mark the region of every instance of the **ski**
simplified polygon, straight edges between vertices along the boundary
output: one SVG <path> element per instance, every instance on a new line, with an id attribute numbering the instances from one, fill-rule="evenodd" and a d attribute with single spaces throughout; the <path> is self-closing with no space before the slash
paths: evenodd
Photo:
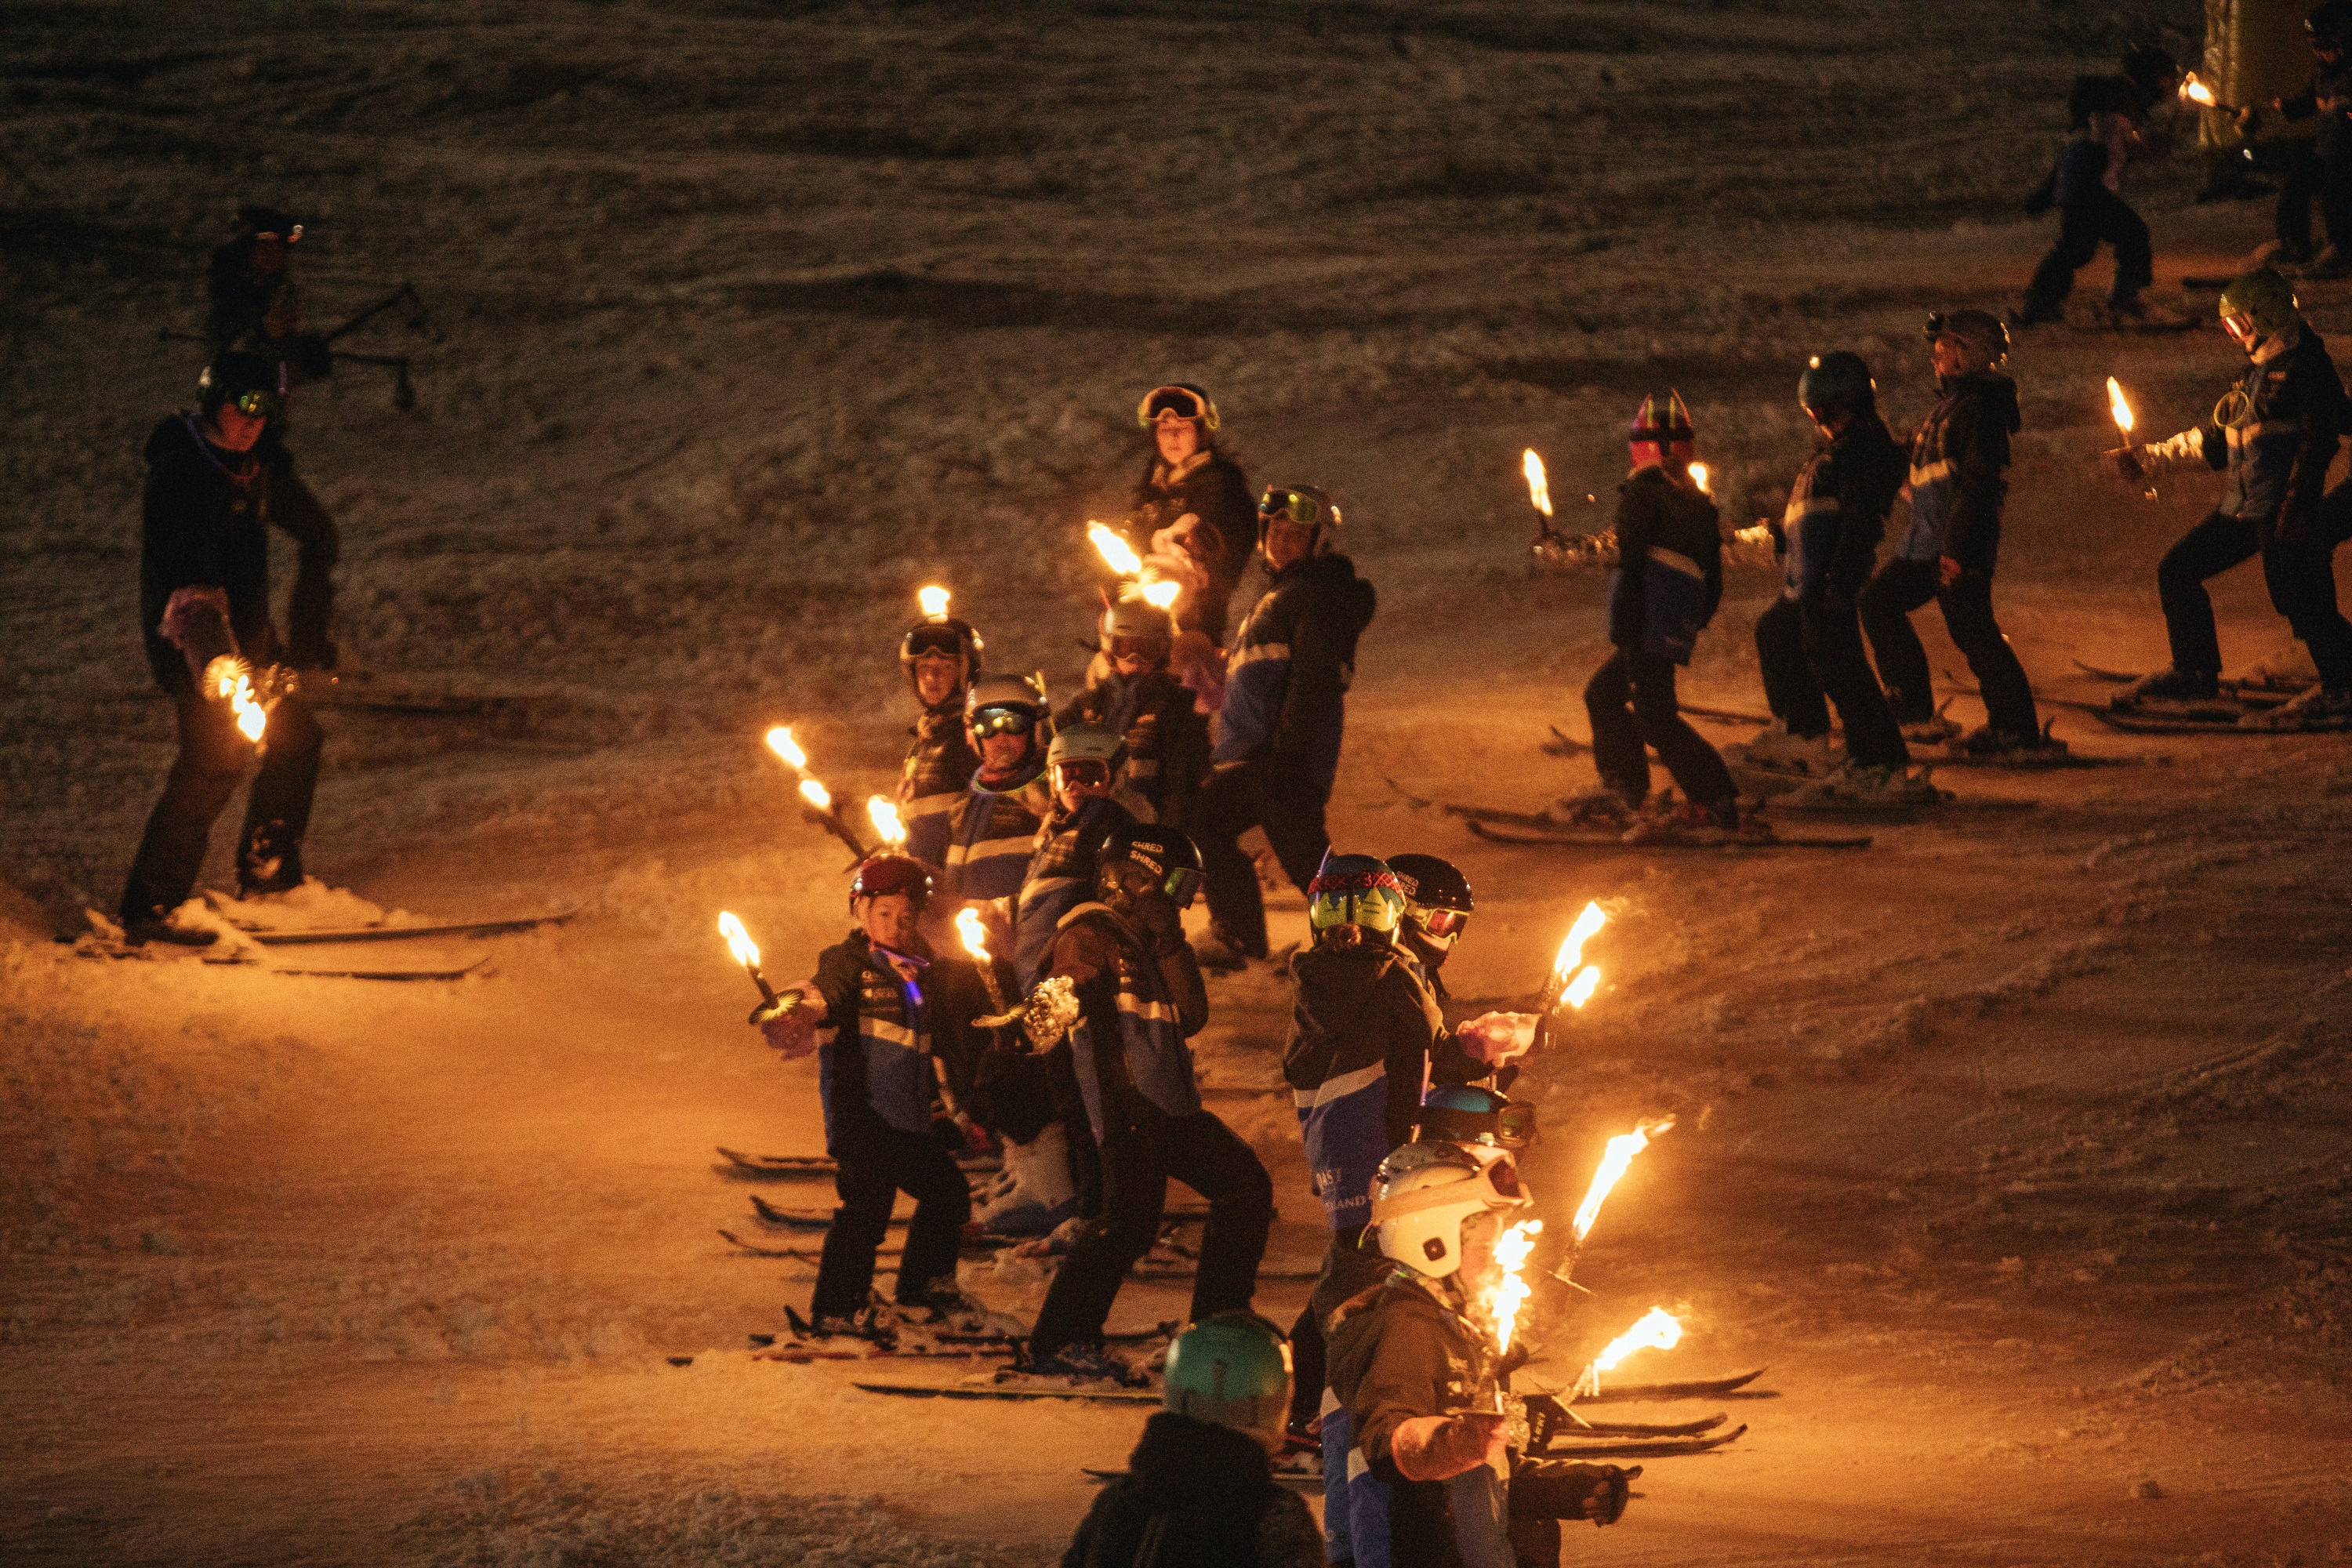
<path id="1" fill-rule="evenodd" d="M 484 936 L 519 931 L 566 922 L 578 911 L 568 910 L 558 913 L 475 921 L 409 926 L 379 926 L 305 930 L 259 930 L 244 933 L 264 946 L 281 946 L 368 942 L 441 937 Z"/>
<path id="2" fill-rule="evenodd" d="M 751 1256 L 787 1259 L 815 1264 L 822 1261 L 822 1249 L 804 1247 L 771 1247 L 743 1238 L 725 1227 L 719 1227 L 717 1233 L 730 1245 Z M 1003 1247 L 1037 1239 L 984 1234 L 961 1237 L 959 1250 L 967 1255 L 988 1255 Z M 899 1258 L 904 1249 L 895 1247 L 882 1247 L 876 1251 L 877 1259 L 887 1260 Z"/>
<path id="3" fill-rule="evenodd" d="M 1124 1405 L 1159 1405 L 1162 1396 L 1157 1390 L 1093 1386 L 995 1384 L 855 1382 L 853 1385 L 861 1391 L 889 1396 L 1023 1402 L 1041 1400 L 1061 1400 Z"/>
<path id="4" fill-rule="evenodd" d="M 1620 834 L 1603 830 L 1580 830 L 1553 826 L 1547 830 L 1519 830 L 1473 818 L 1465 824 L 1470 833 L 1485 840 L 1507 846 L 1575 848 L 1639 854 L 1657 850 L 1732 853 L 1764 852 L 1781 849 L 1844 850 L 1869 848 L 1874 836 L 1783 835 L 1764 840 L 1687 841 L 1657 841 L 1638 845 L 1625 845 Z"/>
<path id="5" fill-rule="evenodd" d="M 1540 1432 L 1547 1437 L 1683 1437 L 1701 1436 L 1721 1426 L 1728 1418 L 1721 1413 L 1689 1422 L 1664 1424 L 1587 1421 L 1573 1414 L 1557 1395 L 1532 1393 L 1524 1399 L 1530 1411 L 1531 1421 L 1539 1409 L 1545 1419 Z"/>
<path id="6" fill-rule="evenodd" d="M 2231 717 L 2202 717 L 2192 714 L 2177 715 L 2139 711 L 2102 711 L 2096 715 L 2100 721 L 2118 732 L 2143 735 L 2220 735 L 2247 737 L 2282 737 L 2343 732 L 2352 729 L 2352 718 L 2321 718 L 2294 728 L 2242 725 Z"/>
<path id="7" fill-rule="evenodd" d="M 831 1156 L 800 1155 L 754 1155 L 719 1146 L 716 1150 L 725 1163 L 713 1167 L 718 1173 L 739 1179 L 767 1180 L 835 1174 L 838 1165 Z M 957 1164 L 967 1173 L 996 1173 L 1003 1163 L 997 1155 L 959 1155 Z"/>
<path id="8" fill-rule="evenodd" d="M 1741 1391 L 1769 1369 L 1760 1367 L 1750 1371 L 1717 1379 L 1644 1384 L 1605 1385 L 1597 1394 L 1572 1395 L 1563 1402 L 1574 1405 L 1606 1403 L 1659 1401 L 1720 1396 Z M 1750 1397 L 1765 1396 L 1750 1394 Z"/>
<path id="9" fill-rule="evenodd" d="M 1564 1443 L 1553 1440 L 1529 1457 L 1548 1459 L 1568 1459 L 1678 1457 L 1706 1453 L 1738 1440 L 1748 1428 L 1745 1423 L 1730 1431 L 1711 1436 L 1679 1439 L 1633 1440 L 1614 1443 Z"/>
<path id="10" fill-rule="evenodd" d="M 805 1345 L 775 1346 L 752 1352 L 753 1361 L 771 1361 L 794 1364 L 806 1364 L 820 1361 L 856 1361 L 918 1359 L 970 1360 L 1015 1354 L 1014 1347 L 1008 1343 L 1003 1345 L 900 1350 L 878 1346 L 862 1351 L 819 1349 Z"/>
<path id="11" fill-rule="evenodd" d="M 295 976 L 391 982 L 455 981 L 481 970 L 488 963 L 487 958 L 453 969 L 396 968 L 349 969 L 314 967 L 272 967 L 267 973 Z"/>
<path id="12" fill-rule="evenodd" d="M 1684 715 L 1708 719 L 1727 723 L 1738 723 L 1762 726 L 1770 724 L 1772 721 L 1770 714 L 1760 714 L 1741 710 L 1722 709 L 1684 702 L 1678 704 L 1678 711 Z"/>

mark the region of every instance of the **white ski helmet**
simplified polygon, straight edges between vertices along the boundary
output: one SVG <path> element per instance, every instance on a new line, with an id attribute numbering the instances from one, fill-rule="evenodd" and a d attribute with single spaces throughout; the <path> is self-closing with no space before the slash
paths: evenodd
<path id="1" fill-rule="evenodd" d="M 1106 727 L 1080 723 L 1056 730 L 1046 754 L 1049 767 L 1059 767 L 1067 763 L 1091 762 L 1100 763 L 1108 772 L 1116 773 L 1124 747 L 1124 737 Z"/>
<path id="2" fill-rule="evenodd" d="M 1381 1254 L 1425 1277 L 1438 1279 L 1454 1275 L 1462 1264 L 1461 1226 L 1471 1216 L 1487 1210 L 1510 1210 L 1531 1206 L 1532 1200 L 1519 1182 L 1516 1165 L 1507 1151 L 1431 1141 L 1408 1143 L 1392 1152 L 1381 1164 L 1372 1186 L 1371 1217 Z"/>

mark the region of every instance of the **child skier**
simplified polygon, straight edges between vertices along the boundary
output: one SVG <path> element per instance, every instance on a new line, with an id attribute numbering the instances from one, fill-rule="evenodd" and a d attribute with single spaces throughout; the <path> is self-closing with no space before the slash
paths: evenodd
<path id="1" fill-rule="evenodd" d="M 1126 532 L 1130 546 L 1142 556 L 1181 555 L 1190 569 L 1182 574 L 1187 586 L 1175 607 L 1181 628 L 1201 631 L 1213 647 L 1223 644 L 1230 600 L 1246 563 L 1245 545 L 1255 527 L 1250 488 L 1241 468 L 1214 447 L 1221 419 L 1204 390 L 1188 384 L 1171 384 L 1151 389 L 1138 405 L 1138 424 L 1153 437 L 1154 453 L 1138 484 Z"/>
<path id="2" fill-rule="evenodd" d="M 938 872 L 946 868 L 950 815 L 981 762 L 966 732 L 964 705 L 969 688 L 982 673 L 983 639 L 968 623 L 943 614 L 917 622 L 903 637 L 898 658 L 921 710 L 897 792 L 898 808 L 908 833 L 906 852 Z"/>
<path id="3" fill-rule="evenodd" d="M 1049 710 L 1042 683 L 1034 677 L 995 676 L 974 680 L 964 702 L 965 731 L 981 763 L 949 812 L 944 870 L 941 879 L 942 907 L 934 929 L 942 929 L 954 910 L 968 905 L 982 906 L 1001 935 L 1010 930 L 1013 901 L 1021 888 L 1037 831 L 1053 802 L 1045 778 Z"/>
<path id="4" fill-rule="evenodd" d="M 1168 613 L 1141 599 L 1118 601 L 1106 608 L 1099 621 L 1099 655 L 1089 683 L 1055 718 L 1057 727 L 1076 723 L 1101 726 L 1122 739 L 1125 755 L 1111 796 L 1136 819 L 1185 828 L 1209 765 L 1209 733 L 1205 718 L 1196 710 L 1193 694 L 1170 669 L 1176 628 Z"/>
<path id="5" fill-rule="evenodd" d="M 1086 900 L 1094 888 L 1096 863 L 1105 845 L 1138 825 L 1112 790 L 1121 759 L 1122 746 L 1118 732 L 1088 722 L 1058 726 L 1047 751 L 1047 774 L 1053 803 L 1034 837 L 1032 856 L 1014 903 L 1013 968 L 1024 992 L 1044 977 L 1062 916 Z"/>
<path id="6" fill-rule="evenodd" d="M 2035 271 L 2013 320 L 2020 326 L 2060 321 L 2077 270 L 2092 259 L 2102 242 L 2113 247 L 2116 268 L 2107 303 L 2110 319 L 2127 322 L 2146 317 L 2138 294 L 2152 282 L 2152 262 L 2147 226 L 2120 195 L 2121 177 L 2129 155 L 2144 147 L 2143 135 L 2154 108 L 2172 100 L 2181 78 L 2170 56 L 2149 46 L 2133 46 L 2125 55 L 2120 74 L 2080 76 L 2072 86 L 2068 104 L 2071 131 L 2050 179 L 2027 205 L 2037 214 L 2054 205 L 2061 212 L 2060 237 Z"/>

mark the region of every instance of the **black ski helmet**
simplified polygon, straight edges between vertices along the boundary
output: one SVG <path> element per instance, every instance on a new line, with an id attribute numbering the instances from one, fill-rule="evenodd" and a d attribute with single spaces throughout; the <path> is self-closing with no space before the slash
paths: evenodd
<path id="1" fill-rule="evenodd" d="M 1403 890 L 1409 905 L 1445 909 L 1467 915 L 1475 908 L 1472 889 L 1463 871 L 1441 858 L 1425 854 L 1409 853 L 1387 858 L 1385 862 Z"/>
<path id="2" fill-rule="evenodd" d="M 1812 356 L 1801 378 L 1798 395 L 1801 405 L 1810 414 L 1820 416 L 1839 413 L 1862 413 L 1874 410 L 1875 385 L 1867 363 L 1859 354 L 1843 349 Z"/>
<path id="3" fill-rule="evenodd" d="M 1314 529 L 1308 554 L 1320 555 L 1330 551 L 1335 531 L 1342 523 L 1341 512 L 1326 491 L 1317 487 L 1302 485 L 1268 485 L 1263 492 L 1258 505 L 1258 548 L 1263 552 L 1272 520 L 1278 518 Z"/>
<path id="4" fill-rule="evenodd" d="M 281 410 L 288 387 L 287 365 L 245 351 L 226 348 L 219 353 L 200 375 L 198 384 L 200 407 L 206 416 L 233 402 L 247 416 L 273 416 Z"/>
<path id="5" fill-rule="evenodd" d="M 1167 894 L 1181 910 L 1190 905 L 1203 879 L 1202 861 L 1196 845 L 1182 832 L 1161 825 L 1139 823 L 1109 839 L 1098 858 L 1096 881 L 1098 897 L 1116 910 L 1129 908 L 1137 898 L 1154 891 Z"/>
<path id="6" fill-rule="evenodd" d="M 885 852 L 870 857 L 859 865 L 850 889 L 849 899 L 853 913 L 859 900 L 895 895 L 908 896 L 918 913 L 924 908 L 932 890 L 932 878 L 928 868 L 910 857 Z"/>

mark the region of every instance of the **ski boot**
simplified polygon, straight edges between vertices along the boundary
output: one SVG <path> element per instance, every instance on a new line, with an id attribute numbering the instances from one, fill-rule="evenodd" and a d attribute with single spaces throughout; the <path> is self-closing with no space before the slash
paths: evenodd
<path id="1" fill-rule="evenodd" d="M 2273 708 L 2250 711 L 2238 720 L 2239 728 L 2253 731 L 2292 731 L 2311 729 L 2336 729 L 2352 720 L 2352 689 L 2315 685 L 2288 701 Z"/>
<path id="2" fill-rule="evenodd" d="M 2149 701 L 2189 701 L 2212 700 L 2220 695 L 2217 673 L 2168 668 L 2143 676 L 2124 687 L 2110 699 L 2110 710 L 2131 712 Z"/>
<path id="3" fill-rule="evenodd" d="M 1541 813 L 1549 821 L 1565 827 L 1608 827 L 1622 830 L 1635 823 L 1639 805 L 1621 792 L 1605 785 L 1555 801 Z"/>
<path id="4" fill-rule="evenodd" d="M 218 932 L 209 930 L 183 927 L 172 923 L 166 917 L 152 915 L 141 917 L 126 917 L 121 924 L 122 941 L 127 947 L 142 947 L 152 942 L 173 946 L 198 948 L 214 945 L 218 940 Z"/>
<path id="5" fill-rule="evenodd" d="M 1746 742 L 1737 742 L 1722 749 L 1727 764 L 1801 778 L 1823 779 L 1836 771 L 1839 761 L 1828 735 L 1801 736 L 1790 734 L 1782 721 L 1776 720 L 1771 726 Z"/>
<path id="6" fill-rule="evenodd" d="M 1123 1387 L 1144 1386 L 1149 1381 L 1103 1345 L 1072 1342 L 1043 1355 L 1033 1354 L 1017 1371 L 1040 1377 L 1063 1377 L 1077 1382 L 1108 1382 Z"/>
<path id="7" fill-rule="evenodd" d="M 1937 803 L 1942 797 L 1926 774 L 1912 775 L 1907 769 L 1887 765 L 1865 766 L 1850 763 L 1832 776 L 1808 786 L 1790 797 L 1789 804 L 1794 809 L 1901 809 Z"/>
<path id="8" fill-rule="evenodd" d="M 849 1317 L 828 1314 L 804 1320 L 795 1310 L 786 1307 L 787 1324 L 794 1336 L 800 1340 L 846 1338 L 884 1345 L 889 1344 L 896 1336 L 877 1324 L 872 1310 Z"/>
<path id="9" fill-rule="evenodd" d="M 1907 742 L 1927 745 L 1942 745 L 1961 736 L 1962 726 L 1945 712 L 1949 701 L 1948 698 L 1945 704 L 1938 706 L 1932 715 L 1925 719 L 1899 723 L 1899 731 Z"/>
<path id="10" fill-rule="evenodd" d="M 1990 724 L 1979 726 L 1953 742 L 1950 750 L 1957 755 L 1992 762 L 2041 763 L 2053 762 L 2067 754 L 2066 743 L 2050 735 L 2046 730 L 2023 736 L 1994 730 Z"/>

